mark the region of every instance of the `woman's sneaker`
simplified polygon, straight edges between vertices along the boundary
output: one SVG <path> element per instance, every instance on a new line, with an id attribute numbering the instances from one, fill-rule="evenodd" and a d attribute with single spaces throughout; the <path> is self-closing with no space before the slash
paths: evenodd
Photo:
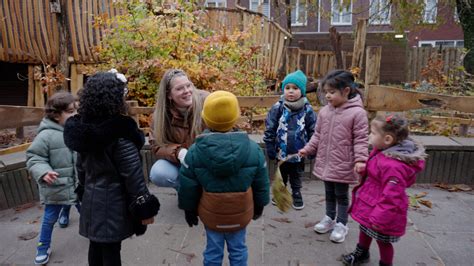
<path id="1" fill-rule="evenodd" d="M 314 226 L 314 231 L 321 234 L 326 233 L 333 229 L 335 225 L 335 221 L 328 216 L 326 215 L 319 223 Z"/>
<path id="2" fill-rule="evenodd" d="M 362 247 L 358 244 L 357 243 L 356 249 L 352 252 L 346 255 L 342 255 L 342 261 L 344 265 L 359 265 L 368 262 L 370 258 L 369 250 Z"/>
<path id="3" fill-rule="evenodd" d="M 346 236 L 348 232 L 348 227 L 345 225 L 339 222 L 337 223 L 336 223 L 332 232 L 330 236 L 330 240 L 336 243 L 342 243 L 345 239 Z"/>
<path id="4" fill-rule="evenodd" d="M 51 253 L 51 249 L 49 248 L 47 249 L 43 249 L 37 250 L 37 253 L 35 259 L 35 263 L 36 265 L 40 265 L 47 264 L 49 260 Z"/>

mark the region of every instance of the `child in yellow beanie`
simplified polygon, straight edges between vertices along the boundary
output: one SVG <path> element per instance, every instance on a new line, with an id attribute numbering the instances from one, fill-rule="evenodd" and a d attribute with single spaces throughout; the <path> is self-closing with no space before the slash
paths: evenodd
<path id="1" fill-rule="evenodd" d="M 306 88 L 307 80 L 306 76 L 301 70 L 288 74 L 282 82 L 282 86 L 284 94 L 278 102 L 274 104 L 268 114 L 265 122 L 266 128 L 263 139 L 265 143 L 267 154 L 270 160 L 285 161 L 280 165 L 280 170 L 285 187 L 289 180 L 292 191 L 292 197 L 293 201 L 292 206 L 295 210 L 300 210 L 304 208 L 303 198 L 301 193 L 302 183 L 302 176 L 304 169 L 304 163 L 303 158 L 296 156 L 290 156 L 298 153 L 298 150 L 303 148 L 313 134 L 316 122 L 316 116 L 312 107 L 306 97 Z M 275 204 L 273 200 L 271 204 Z"/>
<path id="2" fill-rule="evenodd" d="M 205 100 L 202 113 L 202 117 L 208 128 L 196 138 L 195 142 L 190 148 L 185 158 L 179 174 L 180 186 L 178 193 L 179 207 L 185 211 L 185 218 L 189 226 L 198 225 L 198 215 L 205 227 L 207 239 L 206 249 L 203 254 L 204 260 L 204 265 L 222 265 L 224 250 L 224 241 L 228 247 L 230 265 L 247 265 L 248 251 L 245 243 L 246 233 L 246 227 L 252 219 L 257 219 L 262 215 L 264 206 L 269 203 L 269 179 L 264 154 L 258 145 L 248 137 L 247 133 L 233 128 L 240 116 L 240 110 L 236 96 L 229 92 L 223 91 L 217 91 L 210 94 Z"/>

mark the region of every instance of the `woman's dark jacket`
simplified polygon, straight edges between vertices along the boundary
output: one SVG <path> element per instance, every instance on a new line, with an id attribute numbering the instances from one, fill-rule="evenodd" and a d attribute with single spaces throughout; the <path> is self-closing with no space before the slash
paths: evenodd
<path id="1" fill-rule="evenodd" d="M 92 241 L 108 243 L 121 241 L 135 234 L 139 235 L 145 232 L 146 226 L 141 225 L 141 220 L 155 216 L 159 209 L 159 203 L 156 197 L 150 194 L 146 185 L 139 151 L 144 143 L 143 133 L 139 130 L 134 120 L 125 116 L 117 116 L 101 122 L 84 121 L 79 114 L 67 120 L 64 131 L 65 144 L 70 148 L 78 152 L 77 170 L 79 182 L 83 187 L 83 191 L 79 233 Z"/>

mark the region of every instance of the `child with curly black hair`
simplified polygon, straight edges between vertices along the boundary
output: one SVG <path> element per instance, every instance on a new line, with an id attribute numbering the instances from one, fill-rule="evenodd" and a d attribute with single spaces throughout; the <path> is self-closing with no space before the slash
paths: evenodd
<path id="1" fill-rule="evenodd" d="M 125 99 L 126 91 L 126 79 L 122 74 L 100 72 L 89 78 L 80 97 L 79 114 L 69 119 L 65 125 L 64 136 L 65 142 L 68 147 L 78 152 L 77 170 L 79 181 L 79 188 L 83 188 L 79 194 L 82 204 L 79 233 L 90 240 L 88 259 L 90 265 L 121 265 L 120 253 L 122 240 L 134 235 L 145 234 L 146 224 L 152 224 L 160 206 L 158 199 L 148 191 L 145 181 L 139 152 L 144 143 L 144 136 L 133 119 L 125 115 L 126 107 Z"/>

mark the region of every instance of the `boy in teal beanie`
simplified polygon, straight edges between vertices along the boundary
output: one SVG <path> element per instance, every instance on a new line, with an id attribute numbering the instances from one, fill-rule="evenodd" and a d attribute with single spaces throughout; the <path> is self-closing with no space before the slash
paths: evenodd
<path id="1" fill-rule="evenodd" d="M 272 160 L 285 161 L 281 164 L 280 169 L 285 186 L 290 181 L 292 192 L 293 203 L 292 205 L 295 210 L 300 210 L 304 208 L 304 202 L 301 194 L 302 180 L 302 175 L 304 171 L 304 160 L 298 156 L 288 156 L 297 154 L 299 149 L 303 148 L 313 134 L 316 122 L 316 116 L 311 106 L 306 97 L 306 88 L 307 80 L 306 76 L 302 71 L 298 71 L 288 74 L 282 82 L 283 95 L 277 103 L 273 105 L 267 116 L 265 124 L 266 128 L 264 136 L 264 140 L 268 157 Z"/>

